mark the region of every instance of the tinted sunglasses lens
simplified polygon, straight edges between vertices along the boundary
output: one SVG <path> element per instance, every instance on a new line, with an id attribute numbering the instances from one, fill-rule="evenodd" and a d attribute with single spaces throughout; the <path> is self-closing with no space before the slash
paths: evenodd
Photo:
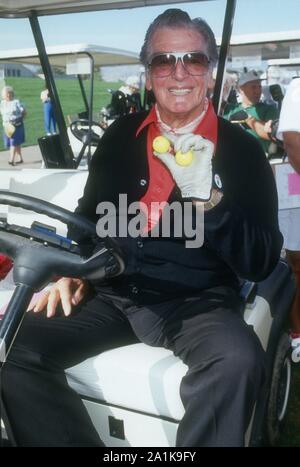
<path id="1" fill-rule="evenodd" d="M 183 61 L 184 66 L 190 75 L 202 75 L 206 73 L 208 69 L 209 65 L 209 60 L 207 56 L 203 53 L 199 52 L 194 52 L 192 53 L 184 54 Z"/>
<path id="2" fill-rule="evenodd" d="M 151 70 L 154 76 L 160 77 L 169 76 L 173 71 L 176 61 L 176 59 L 174 55 L 168 54 L 163 54 L 153 57 L 153 58 L 150 64 Z"/>

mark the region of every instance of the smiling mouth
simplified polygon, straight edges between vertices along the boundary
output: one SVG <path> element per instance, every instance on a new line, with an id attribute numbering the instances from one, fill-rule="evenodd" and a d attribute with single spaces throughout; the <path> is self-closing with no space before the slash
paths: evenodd
<path id="1" fill-rule="evenodd" d="M 186 88 L 177 89 L 171 88 L 173 89 L 169 89 L 169 92 L 175 95 L 180 96 L 189 94 L 193 91 L 190 89 L 184 89 Z"/>

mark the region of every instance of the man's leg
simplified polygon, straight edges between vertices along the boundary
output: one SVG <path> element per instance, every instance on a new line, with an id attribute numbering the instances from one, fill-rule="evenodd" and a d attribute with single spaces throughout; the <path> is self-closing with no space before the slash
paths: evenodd
<path id="1" fill-rule="evenodd" d="M 56 317 L 47 319 L 43 313 L 36 314 L 28 313 L 24 320 L 12 349 L 2 371 L 2 397 L 5 410 L 17 446 L 101 446 L 102 444 L 92 424 L 80 398 L 67 384 L 64 370 L 92 356 L 114 347 L 126 345 L 137 341 L 125 317 L 114 306 L 95 297 L 79 308 L 69 317 Z"/>
<path id="2" fill-rule="evenodd" d="M 238 310 L 239 306 L 234 296 L 235 292 L 224 293 L 215 289 L 215 292 L 207 291 L 199 299 L 187 300 L 177 307 L 176 311 L 168 320 L 164 332 L 168 339 L 168 346 L 188 365 L 189 369 L 181 384 L 181 396 L 185 409 L 185 415 L 180 423 L 177 435 L 177 446 L 243 446 L 245 433 L 249 423 L 257 396 L 262 384 L 264 371 L 264 352 L 254 331 L 245 323 Z"/>

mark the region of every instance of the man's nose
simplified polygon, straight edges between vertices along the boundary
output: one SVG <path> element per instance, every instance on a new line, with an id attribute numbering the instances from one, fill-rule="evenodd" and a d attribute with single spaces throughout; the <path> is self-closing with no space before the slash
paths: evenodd
<path id="1" fill-rule="evenodd" d="M 178 80 L 180 80 L 186 77 L 188 74 L 187 70 L 185 68 L 181 59 L 178 59 L 173 72 L 173 77 Z"/>

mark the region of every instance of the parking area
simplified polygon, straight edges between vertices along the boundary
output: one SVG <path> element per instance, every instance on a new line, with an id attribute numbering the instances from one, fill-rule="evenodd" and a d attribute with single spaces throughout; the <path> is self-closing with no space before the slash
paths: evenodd
<path id="1" fill-rule="evenodd" d="M 0 151 L 0 169 L 10 169 L 15 168 L 13 169 L 26 168 L 41 168 L 42 160 L 41 152 L 40 151 L 39 146 L 34 146 L 22 147 L 22 153 L 24 161 L 24 164 L 17 165 L 14 167 L 8 164 L 9 156 L 9 151 L 5 150 L 6 151 Z"/>

